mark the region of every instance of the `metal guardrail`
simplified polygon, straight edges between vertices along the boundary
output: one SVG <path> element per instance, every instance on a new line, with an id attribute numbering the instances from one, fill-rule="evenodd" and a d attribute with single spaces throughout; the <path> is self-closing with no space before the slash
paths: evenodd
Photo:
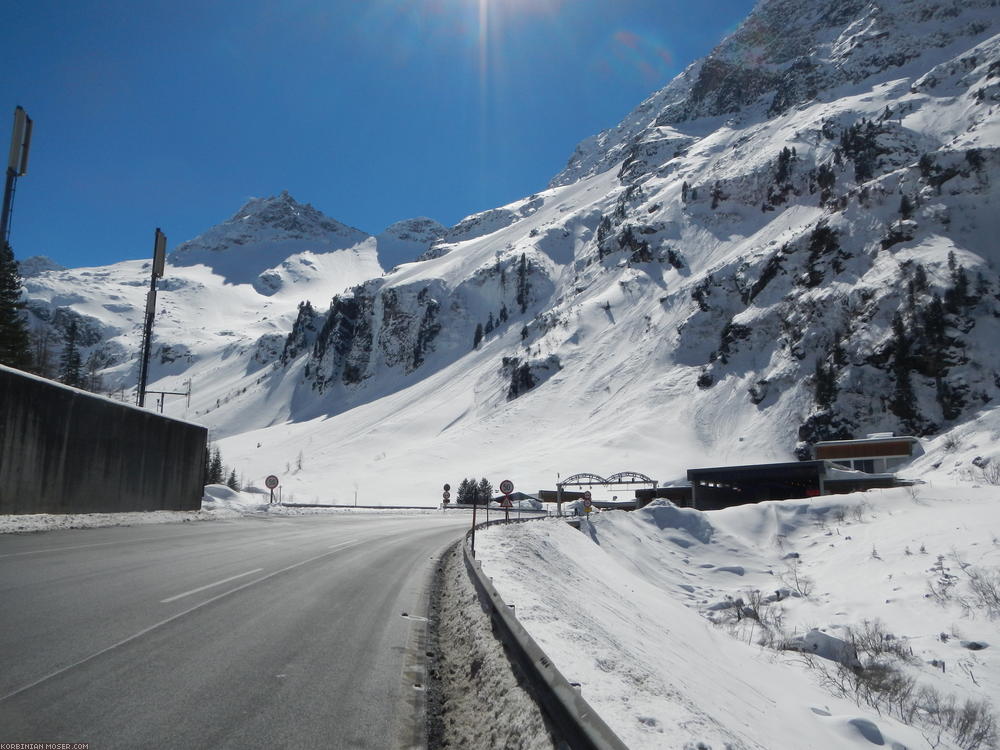
<path id="1" fill-rule="evenodd" d="M 557 731 L 572 750 L 629 750 L 621 740 L 562 674 L 517 619 L 511 607 L 506 604 L 482 569 L 481 564 L 473 556 L 469 540 L 471 529 L 466 535 L 463 545 L 464 560 L 471 579 L 483 603 L 488 606 L 491 620 L 498 638 L 507 645 L 509 655 L 519 666 L 529 681 L 536 699 L 542 706 Z M 477 529 L 504 521 L 477 524 Z M 521 519 L 524 522 L 537 519 Z"/>

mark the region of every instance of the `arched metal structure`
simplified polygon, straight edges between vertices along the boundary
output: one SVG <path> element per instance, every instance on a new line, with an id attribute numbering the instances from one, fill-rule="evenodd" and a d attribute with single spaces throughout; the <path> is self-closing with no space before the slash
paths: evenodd
<path id="1" fill-rule="evenodd" d="M 607 484 L 607 480 L 595 474 L 589 473 L 579 473 L 559 482 L 557 486 L 581 486 L 597 484 Z"/>
<path id="2" fill-rule="evenodd" d="M 557 483 L 558 488 L 569 486 L 618 485 L 624 485 L 629 486 L 638 484 L 651 485 L 655 488 L 658 482 L 641 473 L 628 471 L 617 473 L 605 478 L 592 473 L 579 473 L 571 476 Z"/>
<path id="3" fill-rule="evenodd" d="M 606 481 L 609 484 L 652 484 L 655 488 L 658 482 L 641 473 L 628 471 L 619 473 L 609 476 Z"/>

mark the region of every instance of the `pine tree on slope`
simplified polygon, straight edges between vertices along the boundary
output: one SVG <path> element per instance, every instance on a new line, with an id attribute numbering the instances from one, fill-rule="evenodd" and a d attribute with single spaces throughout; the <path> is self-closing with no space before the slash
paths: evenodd
<path id="1" fill-rule="evenodd" d="M 77 343 L 77 328 L 76 321 L 72 320 L 66 331 L 63 351 L 60 358 L 59 379 L 64 384 L 76 387 L 82 387 L 84 380 L 81 357 Z"/>
<path id="2" fill-rule="evenodd" d="M 0 364 L 26 370 L 31 366 L 30 345 L 26 323 L 21 314 L 23 303 L 21 299 L 21 278 L 11 248 L 7 242 L 0 246 Z"/>

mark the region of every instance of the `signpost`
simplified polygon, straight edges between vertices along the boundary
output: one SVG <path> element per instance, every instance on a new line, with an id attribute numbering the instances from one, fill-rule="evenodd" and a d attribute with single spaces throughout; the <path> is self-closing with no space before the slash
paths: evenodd
<path id="1" fill-rule="evenodd" d="M 445 483 L 443 487 L 443 505 L 446 506 L 450 503 L 450 483 Z"/>
<path id="2" fill-rule="evenodd" d="M 505 520 L 509 522 L 509 510 L 512 506 L 510 495 L 514 489 L 513 481 L 506 479 L 500 483 L 499 488 L 504 497 L 503 505 L 505 512 Z"/>
<path id="3" fill-rule="evenodd" d="M 470 541 L 471 545 L 471 552 L 474 559 L 475 556 L 475 540 L 476 518 L 477 504 L 473 498 L 473 513 L 472 520 L 471 537 Z M 488 512 L 488 501 L 487 503 L 487 514 Z"/>
<path id="4" fill-rule="evenodd" d="M 274 503 L 274 489 L 279 486 L 279 480 L 277 476 L 273 475 L 268 475 L 265 480 L 265 485 L 270 491 L 270 503 Z"/>
<path id="5" fill-rule="evenodd" d="M 591 511 L 591 492 L 588 490 L 583 493 L 584 505 L 584 513 L 588 515 Z"/>

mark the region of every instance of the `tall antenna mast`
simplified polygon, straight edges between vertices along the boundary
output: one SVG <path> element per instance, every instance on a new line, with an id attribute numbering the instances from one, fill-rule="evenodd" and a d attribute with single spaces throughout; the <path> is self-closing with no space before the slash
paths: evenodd
<path id="1" fill-rule="evenodd" d="M 165 259 L 166 237 L 158 227 L 155 231 L 154 250 L 150 288 L 147 295 L 144 327 L 140 360 L 140 372 L 137 393 L 137 403 L 138 407 L 144 407 L 148 374 L 149 359 L 151 351 L 151 340 L 153 324 L 155 315 L 156 293 L 156 279 L 162 277 L 164 273 Z"/>
<path id="2" fill-rule="evenodd" d="M 14 121 L 6 177 L 2 208 L 0 215 L 0 243 L 9 244 L 10 222 L 17 178 L 26 174 L 33 122 L 22 107 L 16 106 L 14 114 Z"/>

